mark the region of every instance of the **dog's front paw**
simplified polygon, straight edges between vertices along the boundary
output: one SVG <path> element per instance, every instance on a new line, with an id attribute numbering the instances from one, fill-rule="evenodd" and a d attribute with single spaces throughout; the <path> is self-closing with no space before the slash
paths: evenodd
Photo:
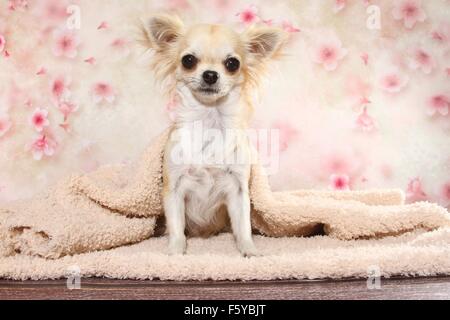
<path id="1" fill-rule="evenodd" d="M 262 255 L 259 250 L 255 247 L 253 243 L 245 243 L 247 244 L 242 244 L 238 246 L 239 250 L 244 257 L 255 257 L 260 256 Z"/>
<path id="2" fill-rule="evenodd" d="M 180 237 L 182 238 L 174 238 L 169 240 L 169 255 L 183 255 L 186 251 L 187 244 L 186 243 L 186 238 L 184 237 Z"/>

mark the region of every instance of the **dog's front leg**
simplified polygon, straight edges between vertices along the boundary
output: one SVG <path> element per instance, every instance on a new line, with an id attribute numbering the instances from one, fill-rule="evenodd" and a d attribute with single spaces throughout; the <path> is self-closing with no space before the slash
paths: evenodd
<path id="1" fill-rule="evenodd" d="M 166 219 L 167 226 L 169 233 L 169 254 L 174 255 L 180 254 L 184 254 L 186 250 L 185 222 L 185 207 L 183 197 L 175 191 L 172 191 L 164 197 L 164 207 Z"/>
<path id="2" fill-rule="evenodd" d="M 253 242 L 252 233 L 250 211 L 250 201 L 248 187 L 242 184 L 237 191 L 227 196 L 227 207 L 233 233 L 236 239 L 237 245 L 242 255 L 247 257 L 260 255 Z"/>

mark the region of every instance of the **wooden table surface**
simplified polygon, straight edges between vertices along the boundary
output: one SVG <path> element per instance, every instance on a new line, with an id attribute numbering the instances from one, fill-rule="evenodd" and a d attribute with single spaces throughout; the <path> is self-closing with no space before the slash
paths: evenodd
<path id="1" fill-rule="evenodd" d="M 379 289 L 368 289 L 366 280 L 318 281 L 301 281 L 295 280 L 287 281 L 217 282 L 212 281 L 202 282 L 137 281 L 133 280 L 117 280 L 93 278 L 81 279 L 80 289 L 68 289 L 66 280 L 44 281 L 16 281 L 0 280 L 0 299 L 111 299 L 190 299 L 223 299 L 227 300 L 240 299 L 260 300 L 269 299 L 417 299 L 450 299 L 450 277 L 437 277 L 433 278 L 411 278 L 381 279 L 381 285 Z"/>

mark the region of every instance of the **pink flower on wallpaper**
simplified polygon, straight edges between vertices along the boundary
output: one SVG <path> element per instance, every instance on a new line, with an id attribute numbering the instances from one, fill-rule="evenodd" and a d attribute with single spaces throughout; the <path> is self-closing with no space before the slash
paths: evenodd
<path id="1" fill-rule="evenodd" d="M 54 34 L 54 41 L 53 52 L 55 56 L 60 57 L 64 57 L 73 59 L 77 56 L 80 43 L 79 39 L 75 33 L 65 30 L 60 31 L 56 31 Z"/>
<path id="2" fill-rule="evenodd" d="M 271 27 L 277 25 L 283 29 L 285 31 L 289 33 L 296 33 L 300 32 L 300 29 L 297 27 L 291 22 L 287 20 L 284 20 L 280 22 L 278 22 L 273 19 L 269 19 L 267 20 L 262 20 L 262 23 L 266 25 Z"/>
<path id="3" fill-rule="evenodd" d="M 348 54 L 348 50 L 342 47 L 342 44 L 340 40 L 336 38 L 331 38 L 327 40 L 329 41 L 323 42 L 317 45 L 310 51 L 312 60 L 316 63 L 322 65 L 327 71 L 331 71 L 335 70 L 338 66 L 339 62 Z"/>
<path id="4" fill-rule="evenodd" d="M 111 46 L 114 51 L 114 53 L 118 54 L 118 57 L 121 58 L 127 57 L 130 53 L 129 44 L 127 40 L 122 38 L 116 38 L 111 44 Z"/>
<path id="5" fill-rule="evenodd" d="M 340 12 L 341 11 L 345 8 L 347 4 L 347 0 L 334 0 L 334 5 L 333 12 L 336 13 Z"/>
<path id="6" fill-rule="evenodd" d="M 13 10 L 13 11 L 17 9 L 18 8 L 22 8 L 26 9 L 28 6 L 28 0 L 9 0 L 8 2 L 8 6 L 9 10 Z"/>
<path id="7" fill-rule="evenodd" d="M 108 84 L 104 82 L 99 82 L 94 85 L 92 91 L 94 103 L 98 104 L 104 101 L 107 101 L 108 103 L 112 103 L 115 101 L 116 95 L 114 90 L 111 85 Z"/>
<path id="8" fill-rule="evenodd" d="M 363 61 L 364 65 L 366 65 L 367 66 L 369 62 L 369 54 L 366 52 L 365 52 L 360 55 L 360 56 Z"/>
<path id="9" fill-rule="evenodd" d="M 393 178 L 394 174 L 392 166 L 388 164 L 383 164 L 380 169 L 380 171 L 383 177 L 387 180 L 389 180 Z"/>
<path id="10" fill-rule="evenodd" d="M 48 110 L 39 108 L 37 108 L 33 113 L 31 117 L 30 118 L 30 123 L 36 131 L 41 132 L 43 131 L 45 127 L 49 125 L 48 114 Z"/>
<path id="11" fill-rule="evenodd" d="M 31 108 L 33 105 L 33 103 L 31 99 L 27 99 L 24 103 L 24 104 L 27 108 Z"/>
<path id="12" fill-rule="evenodd" d="M 62 0 L 47 0 L 43 1 L 39 1 L 38 3 L 40 6 L 41 13 L 46 20 L 50 20 L 57 21 L 61 20 L 67 17 L 68 15 L 67 10 L 67 6 L 70 4 L 66 1 Z"/>
<path id="13" fill-rule="evenodd" d="M 255 5 L 251 5 L 245 9 L 241 12 L 237 14 L 237 15 L 242 23 L 247 25 L 250 24 L 257 22 L 258 18 L 259 19 L 258 13 L 258 9 Z"/>
<path id="14" fill-rule="evenodd" d="M 78 105 L 68 101 L 61 101 L 58 105 L 58 107 L 59 111 L 63 114 L 65 122 L 67 119 L 70 115 L 78 110 Z"/>
<path id="15" fill-rule="evenodd" d="M 69 123 L 66 121 L 62 122 L 64 123 L 59 124 L 60 129 L 61 128 L 68 133 L 72 132 L 71 131 L 71 128 Z"/>
<path id="16" fill-rule="evenodd" d="M 368 114 L 367 107 L 364 107 L 362 111 L 358 116 L 356 122 L 356 124 L 357 128 L 365 132 L 371 132 L 375 130 L 376 128 L 376 124 L 373 118 Z"/>
<path id="17" fill-rule="evenodd" d="M 350 188 L 350 179 L 348 175 L 342 174 L 332 174 L 329 179 L 330 181 L 330 187 L 335 190 L 349 190 Z"/>
<path id="18" fill-rule="evenodd" d="M 189 8 L 190 6 L 188 0 L 168 0 L 168 7 L 171 9 L 178 9 L 185 10 Z"/>
<path id="19" fill-rule="evenodd" d="M 282 29 L 289 33 L 295 33 L 300 32 L 300 29 L 296 27 L 292 24 L 292 22 L 284 20 L 281 24 Z"/>
<path id="20" fill-rule="evenodd" d="M 0 53 L 4 51 L 6 44 L 6 40 L 4 36 L 0 34 Z"/>
<path id="21" fill-rule="evenodd" d="M 71 94 L 69 88 L 71 81 L 69 78 L 64 77 L 60 76 L 53 80 L 51 87 L 51 91 L 53 95 L 58 101 L 63 99 L 67 99 Z"/>
<path id="22" fill-rule="evenodd" d="M 45 75 L 47 72 L 47 70 L 43 67 L 41 67 L 36 73 L 36 75 L 40 76 L 41 75 Z"/>
<path id="23" fill-rule="evenodd" d="M 371 103 L 368 97 L 370 94 L 372 89 L 371 85 L 360 77 L 355 75 L 350 75 L 345 81 L 345 92 L 347 96 L 351 99 L 355 106 L 367 105 L 367 104 Z"/>
<path id="24" fill-rule="evenodd" d="M 434 29 L 435 30 L 431 32 L 431 36 L 433 40 L 437 41 L 437 42 L 442 44 L 449 43 L 450 41 L 450 23 L 442 23 L 438 28 Z"/>
<path id="25" fill-rule="evenodd" d="M 7 116 L 0 116 L 0 138 L 6 135 L 7 132 L 11 129 L 12 125 L 12 123 L 9 117 Z"/>
<path id="26" fill-rule="evenodd" d="M 424 22 L 427 17 L 424 10 L 422 9 L 422 5 L 420 0 L 403 0 L 395 2 L 392 14 L 395 20 L 403 20 L 403 23 L 406 28 L 411 29 L 414 27 L 417 22 Z"/>
<path id="27" fill-rule="evenodd" d="M 401 91 L 407 85 L 409 81 L 409 77 L 400 73 L 397 69 L 395 69 L 385 74 L 380 78 L 379 82 L 380 88 L 389 93 L 397 93 Z"/>
<path id="28" fill-rule="evenodd" d="M 441 195 L 444 200 L 445 204 L 448 205 L 450 204 L 450 182 L 447 183 L 442 186 L 441 193 Z"/>
<path id="29" fill-rule="evenodd" d="M 38 161 L 42 159 L 44 155 L 48 157 L 50 157 L 54 155 L 57 144 L 54 140 L 47 136 L 48 135 L 42 134 L 44 135 L 40 135 L 36 138 L 35 138 L 31 144 L 26 146 L 26 151 L 30 151 L 32 154 L 34 159 Z"/>
<path id="30" fill-rule="evenodd" d="M 98 25 L 97 30 L 105 29 L 109 28 L 109 26 L 108 22 L 104 21 L 103 21 Z"/>
<path id="31" fill-rule="evenodd" d="M 94 57 L 90 57 L 86 59 L 83 61 L 89 64 L 92 65 L 94 65 L 96 63 L 96 59 Z"/>
<path id="32" fill-rule="evenodd" d="M 268 19 L 266 20 L 262 20 L 262 23 L 268 26 L 273 26 L 274 24 L 274 20 L 272 19 Z"/>
<path id="33" fill-rule="evenodd" d="M 444 94 L 439 94 L 431 97 L 428 102 L 427 113 L 428 115 L 433 116 L 436 114 L 439 114 L 443 116 L 447 116 L 449 114 L 450 104 L 450 97 Z"/>
<path id="34" fill-rule="evenodd" d="M 413 178 L 409 183 L 407 188 L 406 195 L 407 199 L 411 202 L 427 200 L 427 195 L 423 190 L 422 184 L 420 179 L 418 178 Z"/>
<path id="35" fill-rule="evenodd" d="M 281 152 L 286 151 L 289 146 L 290 143 L 297 138 L 298 134 L 298 132 L 296 128 L 289 123 L 284 121 L 278 121 L 273 124 L 272 128 L 275 129 L 279 131 L 279 147 Z"/>
<path id="36" fill-rule="evenodd" d="M 435 62 L 432 56 L 426 51 L 422 49 L 417 49 L 413 51 L 409 60 L 409 65 L 412 69 L 416 70 L 419 69 L 426 74 L 430 74 L 435 67 Z"/>

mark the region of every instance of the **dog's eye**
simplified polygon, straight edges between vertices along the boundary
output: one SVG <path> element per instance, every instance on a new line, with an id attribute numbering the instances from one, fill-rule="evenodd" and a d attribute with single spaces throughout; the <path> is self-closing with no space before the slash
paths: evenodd
<path id="1" fill-rule="evenodd" d="M 190 54 L 183 56 L 182 60 L 182 64 L 184 68 L 189 69 L 191 69 L 195 67 L 198 61 L 196 57 Z"/>
<path id="2" fill-rule="evenodd" d="M 226 68 L 229 72 L 234 72 L 238 70 L 240 66 L 240 63 L 238 59 L 232 57 L 225 60 L 224 64 Z"/>

